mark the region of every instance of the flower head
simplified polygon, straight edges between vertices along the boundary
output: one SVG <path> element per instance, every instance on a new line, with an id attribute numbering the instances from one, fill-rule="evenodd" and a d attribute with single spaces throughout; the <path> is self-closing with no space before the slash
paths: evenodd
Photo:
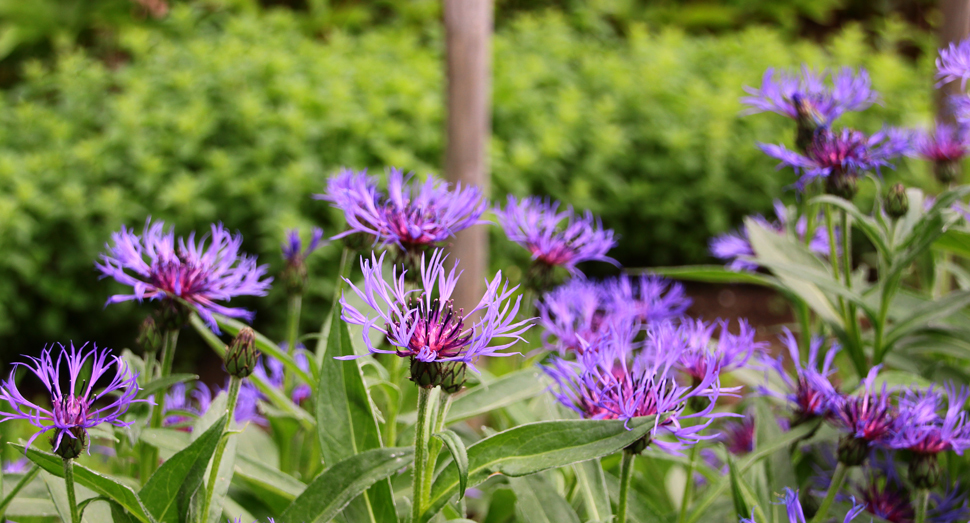
<path id="1" fill-rule="evenodd" d="M 751 95 L 740 100 L 749 107 L 745 113 L 774 112 L 795 120 L 811 118 L 819 125 L 828 125 L 845 112 L 863 110 L 877 101 L 878 95 L 871 87 L 871 81 L 867 72 L 861 68 L 857 74 L 846 66 L 831 74 L 832 86 L 825 85 L 826 71 L 817 72 L 803 65 L 800 75 L 790 71 L 782 71 L 771 68 L 765 71 L 760 89 L 745 87 L 745 91 Z"/>
<path id="2" fill-rule="evenodd" d="M 167 415 L 163 421 L 163 426 L 182 426 L 203 415 L 208 411 L 212 401 L 212 392 L 203 382 L 197 381 L 189 393 L 184 383 L 175 383 L 164 396 L 163 411 Z M 192 427 L 187 427 L 189 431 Z"/>
<path id="3" fill-rule="evenodd" d="M 327 192 L 314 198 L 328 201 L 337 208 L 343 210 L 347 221 L 348 229 L 334 238 L 339 238 L 358 232 L 374 237 L 381 245 L 394 244 L 404 250 L 413 252 L 439 244 L 459 231 L 480 222 L 480 218 L 487 206 L 487 202 L 477 187 L 456 185 L 455 190 L 450 190 L 447 183 L 431 175 L 423 184 L 411 183 L 411 175 L 405 176 L 400 170 L 391 168 L 388 174 L 388 192 L 386 196 L 377 190 L 375 180 L 363 173 L 344 170 L 328 181 Z"/>
<path id="4" fill-rule="evenodd" d="M 799 423 L 829 414 L 833 396 L 838 394 L 835 388 L 829 380 L 829 376 L 836 371 L 832 365 L 839 348 L 835 343 L 826 353 L 823 361 L 819 362 L 819 352 L 824 342 L 821 337 L 813 337 L 810 343 L 807 365 L 802 365 L 798 343 L 790 331 L 786 329 L 781 340 L 788 350 L 796 375 L 791 377 L 785 369 L 782 357 L 775 358 L 765 355 L 762 360 L 766 370 L 774 371 L 788 390 L 783 394 L 774 392 L 765 387 L 760 388 L 762 393 L 787 399 L 794 410 L 794 422 Z"/>
<path id="5" fill-rule="evenodd" d="M 959 388 L 952 384 L 948 384 L 942 390 L 932 387 L 927 390 L 905 390 L 899 400 L 899 415 L 896 430 L 890 446 L 897 449 L 906 449 L 918 454 L 937 454 L 948 451 L 953 451 L 961 455 L 970 445 L 970 421 L 964 406 L 970 394 L 970 389 L 964 386 Z"/>
<path id="6" fill-rule="evenodd" d="M 657 336 L 653 338 L 653 342 L 668 346 L 675 344 L 682 349 L 676 366 L 696 383 L 701 381 L 712 372 L 719 375 L 744 366 L 753 355 L 765 347 L 765 343 L 755 342 L 755 332 L 745 320 L 739 320 L 739 333 L 735 335 L 729 331 L 727 322 L 706 323 L 698 319 L 686 319 L 675 329 L 660 329 Z M 664 340 L 660 336 L 674 336 L 677 340 Z M 717 340 L 713 340 L 715 330 L 719 331 Z"/>
<path id="7" fill-rule="evenodd" d="M 968 79 L 970 79 L 970 38 L 956 43 L 950 43 L 947 48 L 939 50 L 939 56 L 936 60 L 937 73 L 936 76 L 939 81 L 937 87 L 959 79 L 961 82 L 961 89 L 965 90 Z"/>
<path id="8" fill-rule="evenodd" d="M 739 456 L 745 455 L 754 451 L 756 429 L 754 416 L 746 415 L 741 421 L 728 421 L 724 423 L 720 439 L 730 453 Z"/>
<path id="9" fill-rule="evenodd" d="M 606 308 L 614 315 L 627 316 L 636 321 L 647 323 L 671 319 L 681 316 L 691 304 L 691 299 L 687 297 L 683 285 L 655 275 L 642 274 L 638 276 L 622 275 L 618 277 L 606 279 L 602 285 Z"/>
<path id="10" fill-rule="evenodd" d="M 606 308 L 603 288 L 599 283 L 583 278 L 574 278 L 544 294 L 541 300 L 536 302 L 539 319 L 538 323 L 543 329 L 543 341 L 548 348 L 554 348 L 562 354 L 569 352 L 583 353 L 589 345 L 595 345 L 601 332 L 605 331 L 610 311 Z"/>
<path id="11" fill-rule="evenodd" d="M 465 317 L 462 310 L 454 311 L 451 296 L 460 275 L 457 271 L 457 261 L 449 272 L 444 265 L 446 257 L 441 250 L 435 250 L 428 259 L 421 256 L 419 289 L 408 291 L 405 281 L 405 270 L 399 273 L 397 265 L 393 268 L 391 282 L 385 281 L 383 274 L 383 253 L 379 259 L 373 253 L 370 260 L 361 257 L 361 266 L 364 278 L 363 290 L 348 281 L 354 292 L 377 314 L 373 317 L 363 314 L 342 297 L 340 303 L 343 308 L 342 319 L 350 324 L 363 326 L 363 338 L 370 352 L 390 353 L 412 358 L 423 363 L 457 361 L 470 364 L 482 356 L 509 356 L 498 352 L 522 340 L 521 336 L 531 325 L 531 319 L 515 321 L 522 297 L 511 299 L 517 287 L 509 289 L 507 281 L 503 286 L 500 271 L 488 285 L 480 303 L 469 314 L 481 311 L 478 319 L 470 326 L 465 326 Z M 373 330 L 381 332 L 392 346 L 393 350 L 380 349 L 371 342 L 369 334 Z M 490 345 L 496 339 L 504 339 L 499 345 Z M 379 321 L 384 323 L 383 329 L 376 325 Z"/>
<path id="12" fill-rule="evenodd" d="M 960 127 L 943 122 L 938 122 L 932 131 L 921 131 L 914 133 L 913 146 L 913 151 L 918 157 L 933 162 L 935 175 L 941 183 L 949 183 L 957 179 L 960 169 L 960 161 L 970 153 L 970 132 L 964 127 Z"/>
<path id="13" fill-rule="evenodd" d="M 756 271 L 760 266 L 750 260 L 756 255 L 749 239 L 747 226 L 743 225 L 737 232 L 730 232 L 717 236 L 710 241 L 709 248 L 712 256 L 727 261 L 727 268 L 736 271 Z M 780 234 L 785 234 L 789 227 L 789 211 L 781 201 L 775 200 L 774 205 L 776 220 L 771 222 L 761 215 L 752 216 L 751 219 L 767 230 L 774 231 Z M 809 244 L 809 249 L 816 254 L 825 255 L 829 253 L 828 231 L 823 227 L 817 227 Z M 803 216 L 798 219 L 795 225 L 794 231 L 800 239 L 804 239 L 807 233 L 807 218 Z"/>
<path id="14" fill-rule="evenodd" d="M 120 283 L 131 286 L 134 293 L 113 295 L 107 300 L 108 304 L 136 299 L 140 301 L 147 299 L 189 304 L 215 333 L 219 330 L 213 314 L 217 313 L 234 318 L 252 319 L 253 313 L 243 309 L 226 307 L 215 302 L 243 295 L 265 296 L 273 278 L 264 278 L 268 266 L 257 266 L 256 258 L 241 253 L 242 235 L 233 235 L 220 224 L 211 225 L 211 230 L 196 243 L 195 232 L 186 239 L 180 237 L 176 246 L 173 228 L 166 233 L 162 222 L 153 223 L 148 219 L 141 236 L 125 227 L 112 235 L 112 244 L 106 245 L 107 250 L 96 265 L 104 277 L 111 277 Z"/>
<path id="15" fill-rule="evenodd" d="M 0 399 L 7 401 L 13 412 L 0 412 L 0 421 L 23 419 L 41 430 L 33 435 L 27 443 L 28 448 L 38 436 L 51 430 L 57 431 L 51 439 L 52 446 L 66 458 L 77 456 L 87 441 L 87 430 L 103 423 L 125 428 L 133 423 L 121 420 L 132 403 L 146 401 L 135 399 L 138 392 L 137 377 L 119 357 L 110 356 L 110 349 L 99 350 L 96 346 L 85 352 L 86 343 L 77 349 L 71 342 L 69 349 L 58 343 L 61 350 L 56 361 L 52 358 L 50 346 L 43 349 L 39 358 L 27 356 L 31 363 L 15 363 L 9 377 L 0 384 Z M 46 409 L 25 399 L 16 386 L 15 373 L 19 366 L 33 373 L 42 383 L 51 395 L 52 409 Z M 88 377 L 78 381 L 89 359 L 91 367 Z M 62 361 L 67 367 L 66 383 L 61 380 Z M 73 450 L 61 449 L 62 442 Z"/>
<path id="16" fill-rule="evenodd" d="M 560 203 L 533 197 L 520 200 L 510 195 L 505 209 L 496 209 L 499 222 L 510 240 L 523 246 L 529 250 L 535 263 L 545 268 L 562 267 L 575 275 L 580 273 L 576 267 L 580 262 L 595 260 L 617 264 L 606 253 L 616 245 L 612 229 L 603 229 L 601 221 L 588 211 L 579 216 L 570 206 L 560 211 Z"/>

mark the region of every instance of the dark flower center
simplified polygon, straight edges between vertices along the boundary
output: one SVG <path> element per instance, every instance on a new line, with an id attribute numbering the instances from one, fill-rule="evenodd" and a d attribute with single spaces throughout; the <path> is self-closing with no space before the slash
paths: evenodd
<path id="1" fill-rule="evenodd" d="M 89 405 L 85 400 L 74 395 L 68 395 L 53 400 L 54 418 L 58 426 L 63 427 L 79 426 L 83 425 L 88 416 Z"/>
<path id="2" fill-rule="evenodd" d="M 453 309 L 453 303 L 450 299 L 443 308 L 438 299 L 434 299 L 430 304 L 429 308 L 422 299 L 416 307 L 411 303 L 411 313 L 405 323 L 406 328 L 413 331 L 406 351 L 399 351 L 400 356 L 414 356 L 423 361 L 432 361 L 436 359 L 454 357 L 459 355 L 464 347 L 471 342 L 472 333 L 463 333 L 463 318 L 461 308 L 456 315 Z"/>

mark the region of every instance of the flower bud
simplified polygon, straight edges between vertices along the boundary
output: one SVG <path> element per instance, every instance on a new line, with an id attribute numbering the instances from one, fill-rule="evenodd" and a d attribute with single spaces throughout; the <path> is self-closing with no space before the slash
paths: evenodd
<path id="1" fill-rule="evenodd" d="M 859 466 L 864 462 L 869 452 L 869 446 L 867 441 L 862 438 L 857 438 L 850 435 L 845 435 L 840 438 L 838 448 L 838 461 L 847 466 Z"/>
<path id="2" fill-rule="evenodd" d="M 139 328 L 139 333 L 136 342 L 141 349 L 146 353 L 154 353 L 162 347 L 163 339 L 162 333 L 156 324 L 155 319 L 151 316 L 147 316 Z"/>
<path id="3" fill-rule="evenodd" d="M 259 356 L 259 352 L 255 347 L 255 335 L 253 330 L 248 327 L 244 327 L 232 341 L 228 348 L 225 358 L 225 363 L 226 369 L 230 375 L 240 378 L 248 377 L 253 371 L 258 361 Z"/>
<path id="4" fill-rule="evenodd" d="M 63 459 L 75 459 L 80 456 L 87 444 L 87 435 L 86 430 L 82 427 L 74 427 L 70 429 L 70 434 L 74 436 L 73 438 L 66 434 L 62 434 L 60 443 L 52 451 Z M 53 448 L 56 443 L 56 436 L 51 436 L 50 441 Z"/>
<path id="5" fill-rule="evenodd" d="M 897 183 L 891 187 L 884 203 L 885 213 L 894 219 L 902 218 L 908 211 L 909 203 L 905 188 L 902 184 Z"/>
<path id="6" fill-rule="evenodd" d="M 961 164 L 959 160 L 943 159 L 934 162 L 934 175 L 940 183 L 947 185 L 957 180 L 961 172 Z"/>
<path id="7" fill-rule="evenodd" d="M 937 486 L 941 477 L 941 473 L 938 459 L 936 454 L 915 454 L 909 464 L 909 477 L 914 486 L 918 489 L 932 489 Z"/>
<path id="8" fill-rule="evenodd" d="M 652 440 L 649 434 L 642 437 L 631 444 L 625 448 L 624 447 L 624 452 L 634 455 L 638 455 L 642 453 L 650 444 Z"/>
<path id="9" fill-rule="evenodd" d="M 163 299 L 159 307 L 158 314 L 159 321 L 157 326 L 163 331 L 175 331 L 180 330 L 188 323 L 188 319 L 191 312 L 189 309 L 177 301 L 170 299 Z"/>
<path id="10" fill-rule="evenodd" d="M 826 179 L 826 193 L 851 201 L 858 192 L 857 176 L 846 174 L 847 173 L 833 171 Z"/>
<path id="11" fill-rule="evenodd" d="M 445 364 L 442 375 L 441 384 L 442 389 L 444 393 L 453 394 L 459 392 L 462 388 L 466 380 L 465 375 L 467 365 L 464 362 L 456 361 Z"/>
<path id="12" fill-rule="evenodd" d="M 423 362 L 412 357 L 410 365 L 411 379 L 416 385 L 425 388 L 432 388 L 440 385 L 443 391 L 450 394 L 454 394 L 461 390 L 465 382 L 465 373 L 467 365 L 463 362 L 456 361 L 440 362 Z"/>

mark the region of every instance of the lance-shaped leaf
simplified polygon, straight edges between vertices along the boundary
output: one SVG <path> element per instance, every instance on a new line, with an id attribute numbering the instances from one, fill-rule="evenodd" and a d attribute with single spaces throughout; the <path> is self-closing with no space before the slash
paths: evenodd
<path id="1" fill-rule="evenodd" d="M 166 391 L 174 384 L 198 379 L 198 375 L 192 374 L 175 374 L 156 379 L 146 384 L 137 394 L 137 399 L 145 399 L 154 394 L 159 390 Z"/>
<path id="2" fill-rule="evenodd" d="M 382 447 L 381 436 L 374 414 L 372 403 L 357 360 L 339 360 L 334 358 L 354 354 L 347 325 L 339 319 L 340 311 L 339 306 L 335 311 L 326 352 L 321 365 L 319 382 L 316 393 L 316 405 L 317 431 L 324 460 L 328 466 L 344 460 L 364 451 Z M 349 506 L 347 512 L 348 519 L 381 523 L 396 523 L 397 518 L 389 481 L 380 481 Z"/>
<path id="3" fill-rule="evenodd" d="M 433 435 L 443 441 L 448 449 L 457 467 L 459 476 L 459 488 L 458 495 L 459 499 L 463 498 L 467 486 L 468 476 L 468 460 L 467 451 L 461 439 L 455 432 L 447 429 Z"/>
<path id="4" fill-rule="evenodd" d="M 368 450 L 334 464 L 315 478 L 306 489 L 279 517 L 280 521 L 295 521 L 303 523 L 315 523 L 329 521 L 338 515 L 347 504 L 373 484 L 386 478 L 410 464 L 413 459 L 413 449 L 405 447 Z"/>
<path id="5" fill-rule="evenodd" d="M 594 459 L 578 463 L 573 466 L 576 476 L 577 486 L 582 496 L 586 512 L 586 520 L 597 521 L 607 521 L 611 516 L 611 510 L 605 476 L 599 459 Z"/>
<path id="6" fill-rule="evenodd" d="M 629 420 L 574 420 L 541 422 L 526 424 L 501 432 L 475 443 L 467 449 L 469 461 L 468 486 L 477 485 L 494 473 L 499 473 L 514 477 L 522 476 L 611 454 L 628 446 L 645 435 L 654 427 L 655 417 L 649 416 Z M 430 507 L 422 517 L 422 521 L 428 521 L 456 494 L 460 485 L 460 477 L 456 466 L 451 464 L 441 472 L 435 480 L 430 497 Z"/>
<path id="7" fill-rule="evenodd" d="M 509 482 L 516 497 L 515 511 L 520 521 L 526 521 L 532 523 L 580 523 L 580 519 L 569 503 L 541 478 L 536 477 L 532 478 L 510 478 Z"/>
<path id="8" fill-rule="evenodd" d="M 772 277 L 762 274 L 732 270 L 720 265 L 697 265 L 693 266 L 655 267 L 641 269 L 625 269 L 630 273 L 636 273 L 640 272 L 661 275 L 672 279 L 710 283 L 742 283 L 773 287 L 777 287 L 777 281 Z"/>

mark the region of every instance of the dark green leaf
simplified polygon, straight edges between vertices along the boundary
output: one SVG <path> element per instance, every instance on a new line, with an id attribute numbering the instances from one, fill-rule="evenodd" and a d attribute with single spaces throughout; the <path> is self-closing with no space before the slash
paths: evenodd
<path id="1" fill-rule="evenodd" d="M 450 430 L 446 429 L 433 435 L 442 440 L 450 452 L 454 462 L 457 466 L 459 475 L 459 488 L 458 495 L 459 499 L 463 498 L 467 486 L 468 476 L 468 458 L 466 449 L 463 442 L 457 434 Z"/>
<path id="2" fill-rule="evenodd" d="M 499 473 L 514 477 L 526 475 L 611 454 L 628 446 L 649 432 L 655 421 L 653 416 L 632 419 L 628 422 L 621 420 L 583 420 L 551 421 L 526 424 L 501 432 L 477 442 L 468 448 L 469 468 L 468 487 L 479 484 L 492 474 Z M 435 481 L 431 491 L 430 507 L 422 517 L 422 521 L 428 521 L 456 494 L 460 483 L 457 467 L 451 464 L 441 472 Z"/>
<path id="3" fill-rule="evenodd" d="M 641 269 L 626 269 L 626 272 L 637 273 L 653 273 L 674 279 L 710 283 L 743 283 L 760 285 L 768 287 L 777 287 L 777 282 L 769 276 L 751 272 L 735 271 L 719 265 L 698 265 L 694 266 L 661 267 Z"/>
<path id="4" fill-rule="evenodd" d="M 340 318 L 340 307 L 334 310 L 326 353 L 322 361 L 316 395 L 316 415 L 319 439 L 324 460 L 328 466 L 347 459 L 361 452 L 382 447 L 380 431 L 374 416 L 374 409 L 357 360 L 337 360 L 336 357 L 355 355 L 347 326 Z M 348 509 L 348 519 L 358 521 L 369 520 L 381 523 L 396 523 L 397 519 L 389 481 L 378 481 L 365 495 L 353 501 Z"/>
<path id="5" fill-rule="evenodd" d="M 384 479 L 410 464 L 413 459 L 413 449 L 405 447 L 368 450 L 334 464 L 314 479 L 305 490 L 279 517 L 280 521 L 310 523 L 329 521 L 339 514 L 344 507 L 353 499 L 375 483 Z"/>
<path id="6" fill-rule="evenodd" d="M 515 510 L 519 520 L 534 523 L 580 523 L 579 518 L 568 502 L 540 477 L 531 477 L 527 478 L 510 478 L 509 483 L 516 496 Z"/>
<path id="7" fill-rule="evenodd" d="M 80 465 L 74 464 L 75 481 L 101 495 L 108 497 L 121 505 L 134 517 L 143 523 L 154 523 L 155 519 L 150 514 L 136 493 L 129 487 Z M 26 457 L 46 471 L 56 476 L 63 478 L 63 466 L 62 459 L 56 455 L 31 449 L 26 449 L 21 445 L 12 445 L 21 451 L 26 453 Z"/>
<path id="8" fill-rule="evenodd" d="M 628 500 L 627 515 L 630 522 L 635 523 L 667 523 L 668 521 L 663 512 L 648 496 L 640 495 L 629 495 Z M 609 473 L 605 477 L 610 499 L 614 504 L 618 504 L 619 499 L 619 479 Z"/>
<path id="9" fill-rule="evenodd" d="M 947 316 L 966 307 L 970 302 L 970 291 L 956 291 L 935 300 L 927 302 L 911 310 L 908 316 L 895 323 L 886 335 L 885 344 L 888 350 L 906 334 L 916 329 L 928 327 L 930 322 Z"/>
<path id="10" fill-rule="evenodd" d="M 599 459 L 592 459 L 573 465 L 576 476 L 577 486 L 582 496 L 585 508 L 585 520 L 604 521 L 611 517 L 611 510 L 605 476 Z"/>
<path id="11" fill-rule="evenodd" d="M 188 511 L 190 499 L 203 482 L 203 477 L 209 462 L 223 433 L 226 415 L 224 415 L 188 446 L 174 455 L 157 470 L 139 492 L 139 496 L 155 519 L 161 523 L 166 523 L 184 521 L 184 515 Z"/>
<path id="12" fill-rule="evenodd" d="M 952 253 L 966 258 L 970 258 L 970 232 L 956 229 L 950 228 L 933 243 L 933 248 L 939 250 Z"/>
<path id="13" fill-rule="evenodd" d="M 160 390 L 167 391 L 173 385 L 177 383 L 186 382 L 198 379 L 198 376 L 194 374 L 174 374 L 169 376 L 156 379 L 148 383 L 138 392 L 137 399 L 145 399 L 154 394 Z"/>
<path id="14" fill-rule="evenodd" d="M 728 454 L 727 458 L 729 467 L 729 474 L 733 504 L 735 509 L 735 514 L 741 517 L 747 517 L 749 514 L 749 506 L 744 492 L 742 492 L 741 479 L 736 466 L 732 455 Z"/>

